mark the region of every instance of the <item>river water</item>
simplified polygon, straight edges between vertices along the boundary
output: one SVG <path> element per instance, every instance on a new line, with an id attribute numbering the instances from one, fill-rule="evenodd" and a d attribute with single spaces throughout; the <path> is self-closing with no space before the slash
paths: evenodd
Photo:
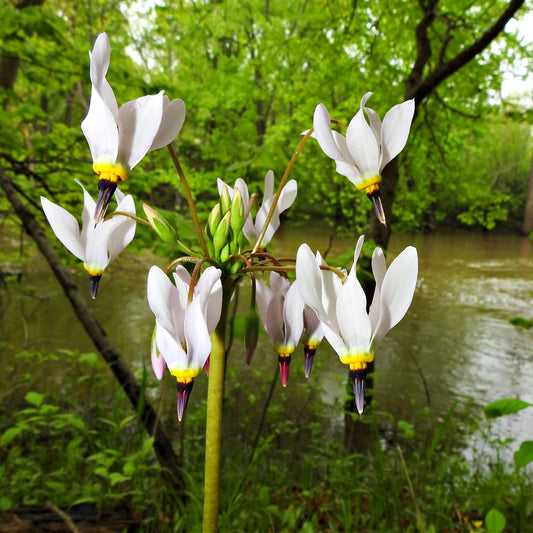
<path id="1" fill-rule="evenodd" d="M 423 235 L 393 235 L 387 254 L 388 263 L 406 246 L 412 244 L 419 250 L 419 279 L 413 303 L 404 320 L 392 330 L 377 350 L 375 396 L 379 409 L 408 422 L 419 420 L 426 406 L 435 422 L 442 419 L 455 403 L 460 413 L 468 409 L 473 417 L 482 419 L 482 406 L 499 398 L 511 397 L 533 402 L 533 331 L 513 326 L 508 321 L 515 317 L 533 318 L 533 265 L 532 242 L 526 238 L 513 235 L 469 233 Z M 1 310 L 0 333 L 5 344 L 0 359 L 3 366 L 14 351 L 27 348 L 50 350 L 61 348 L 89 351 L 95 350 L 75 317 L 47 266 L 37 254 L 23 269 L 22 280 L 1 288 Z M 164 261 L 145 255 L 122 254 L 103 276 L 98 299 L 89 304 L 119 350 L 138 368 L 147 360 L 153 318 L 145 299 L 146 272 L 153 262 L 164 267 Z M 323 402 L 341 406 L 347 373 L 325 342 L 317 356 L 321 358 L 319 369 L 310 376 L 321 384 Z M 515 450 L 523 439 L 533 440 L 533 408 L 495 422 L 494 431 L 500 438 L 516 438 L 509 450 Z M 313 249 L 327 249 L 329 236 L 319 231 L 292 230 L 279 233 L 275 251 L 284 255 L 295 254 L 299 241 L 306 240 Z M 275 359 L 267 340 L 263 340 L 251 366 L 259 365 L 271 356 L 275 369 Z M 328 257 L 339 255 L 355 244 L 355 239 L 335 239 Z M 81 286 L 88 284 L 80 265 L 71 268 Z M 288 390 L 294 380 L 302 380 L 302 368 L 292 368 Z M 231 364 L 240 364 L 240 355 L 231 359 Z M 341 412 L 336 412 L 336 422 L 342 424 Z M 201 385 L 193 394 L 202 396 Z"/>

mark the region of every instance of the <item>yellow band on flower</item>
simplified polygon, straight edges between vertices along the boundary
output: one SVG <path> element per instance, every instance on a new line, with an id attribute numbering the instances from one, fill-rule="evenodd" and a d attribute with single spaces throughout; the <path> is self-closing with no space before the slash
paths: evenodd
<path id="1" fill-rule="evenodd" d="M 284 358 L 286 358 L 291 357 L 292 353 L 293 353 L 295 348 L 293 347 L 285 347 L 281 348 L 276 348 L 279 357 Z"/>
<path id="2" fill-rule="evenodd" d="M 361 183 L 357 185 L 357 189 L 364 190 L 368 194 L 374 191 L 379 189 L 379 183 L 381 183 L 382 179 L 380 175 L 377 175 L 365 180 Z"/>
<path id="3" fill-rule="evenodd" d="M 128 177 L 128 171 L 125 167 L 116 164 L 98 163 L 93 164 L 93 169 L 99 176 L 100 174 L 100 179 L 104 179 L 113 183 L 117 183 L 119 181 L 125 181 Z"/>
<path id="4" fill-rule="evenodd" d="M 96 268 L 92 266 L 88 265 L 84 263 L 84 269 L 87 271 L 90 276 L 94 276 L 95 277 L 100 276 L 103 274 L 104 270 L 100 268 Z"/>
<path id="5" fill-rule="evenodd" d="M 170 373 L 176 378 L 177 382 L 182 383 L 188 383 L 192 382 L 194 378 L 198 376 L 200 372 L 200 369 L 190 369 L 186 370 L 170 370 Z"/>
<path id="6" fill-rule="evenodd" d="M 357 370 L 366 369 L 368 363 L 373 362 L 376 356 L 372 353 L 363 353 L 365 354 L 352 355 L 348 355 L 340 358 L 340 361 L 344 364 L 348 364 L 351 370 Z"/>
<path id="7" fill-rule="evenodd" d="M 309 341 L 305 344 L 308 349 L 312 350 L 316 350 L 320 344 L 320 341 Z"/>

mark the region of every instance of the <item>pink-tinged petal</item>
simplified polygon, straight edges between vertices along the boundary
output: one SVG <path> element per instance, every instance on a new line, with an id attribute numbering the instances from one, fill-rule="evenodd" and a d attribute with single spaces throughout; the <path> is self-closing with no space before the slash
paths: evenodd
<path id="1" fill-rule="evenodd" d="M 188 361 L 188 368 L 192 370 L 200 370 L 204 365 L 211 352 L 211 341 L 204 315 L 201 308 L 200 301 L 196 298 L 189 306 L 186 313 L 184 325 L 184 332 L 186 341 Z"/>
<path id="2" fill-rule="evenodd" d="M 366 296 L 353 270 L 352 270 L 345 281 L 338 297 L 336 310 L 339 327 L 339 331 L 347 347 L 350 354 L 364 353 L 368 351 L 370 347 L 371 331 L 370 321 L 366 309 Z"/>
<path id="3" fill-rule="evenodd" d="M 306 305 L 304 307 L 304 327 L 306 336 L 308 342 L 317 343 L 321 341 L 324 336 L 323 332 L 322 325 L 316 313 L 313 309 Z"/>
<path id="4" fill-rule="evenodd" d="M 418 258 L 416 248 L 409 246 L 399 254 L 389 267 L 384 277 L 381 289 L 380 310 L 378 322 L 373 335 L 372 344 L 373 346 L 381 340 L 386 334 L 391 329 L 401 320 L 407 311 L 411 303 L 416 286 L 418 270 Z"/>
<path id="5" fill-rule="evenodd" d="M 160 354 L 164 359 L 167 366 L 170 371 L 183 371 L 188 369 L 188 358 L 180 342 L 177 341 L 171 333 L 166 330 L 159 322 L 156 322 L 156 341 Z"/>
<path id="6" fill-rule="evenodd" d="M 85 261 L 85 246 L 81 239 L 79 225 L 75 217 L 61 207 L 53 203 L 44 197 L 41 197 L 41 204 L 44 212 L 54 233 L 61 243 L 74 255 L 79 259 Z"/>
<path id="7" fill-rule="evenodd" d="M 272 296 L 267 311 L 265 328 L 274 347 L 279 347 L 284 345 L 284 339 L 283 306 L 285 293 L 278 291 L 271 291 Z"/>
<path id="8" fill-rule="evenodd" d="M 155 327 L 152 335 L 151 350 L 151 360 L 152 368 L 157 379 L 160 380 L 163 378 L 166 368 L 166 364 L 164 358 L 159 354 L 159 350 L 157 349 L 156 334 L 156 329 Z"/>
<path id="9" fill-rule="evenodd" d="M 85 136 L 90 148 L 92 158 L 94 163 L 104 163 L 113 164 L 117 161 L 117 157 L 119 146 L 119 136 L 118 127 L 112 111 L 103 99 L 99 92 L 93 85 L 88 113 L 81 124 L 81 128 Z"/>
<path id="10" fill-rule="evenodd" d="M 372 129 L 365 119 L 364 112 L 361 108 L 351 121 L 348 126 L 346 135 L 347 145 L 351 155 L 363 178 L 364 179 L 379 174 L 381 158 L 380 147 Z"/>
<path id="11" fill-rule="evenodd" d="M 150 149 L 159 129 L 162 120 L 163 104 L 163 91 L 155 95 L 150 95 L 141 97 L 131 101 L 127 102 L 120 107 L 118 114 L 118 122 L 120 135 L 119 144 L 118 160 L 129 169 L 137 165 Z"/>
<path id="12" fill-rule="evenodd" d="M 314 310 L 322 322 L 326 317 L 326 311 L 322 302 L 322 278 L 320 270 L 315 257 L 308 245 L 304 243 L 298 249 L 296 261 L 296 278 L 298 287 L 302 298 L 306 304 Z"/>
<path id="13" fill-rule="evenodd" d="M 176 137 L 182 129 L 186 115 L 184 102 L 180 99 L 175 99 L 170 102 L 167 96 L 165 94 L 164 99 L 163 112 L 160 126 L 149 150 L 152 151 L 163 147 L 171 143 Z"/>
<path id="14" fill-rule="evenodd" d="M 267 324 L 268 307 L 272 298 L 272 293 L 270 287 L 260 280 L 256 280 L 256 303 L 258 312 L 265 331 L 268 331 Z"/>
<path id="15" fill-rule="evenodd" d="M 303 317 L 304 307 L 305 305 L 297 286 L 297 282 L 295 280 L 286 293 L 283 308 L 283 320 L 285 328 L 284 337 L 284 347 L 289 348 L 294 348 L 298 343 L 302 334 L 304 325 Z"/>
<path id="16" fill-rule="evenodd" d="M 407 141 L 415 109 L 414 99 L 411 99 L 395 106 L 388 111 L 383 120 L 381 132 L 382 159 L 381 163 L 380 170 L 402 151 Z"/>
<path id="17" fill-rule="evenodd" d="M 382 249 L 378 247 L 374 249 L 372 260 L 372 269 L 375 281 L 375 286 L 373 298 L 369 311 L 369 315 L 373 331 L 375 328 L 379 319 L 381 296 L 381 288 L 386 271 L 387 270 L 386 265 L 385 257 Z"/>
<path id="18" fill-rule="evenodd" d="M 184 319 L 184 313 L 179 306 L 179 300 L 176 287 L 172 283 L 166 274 L 158 266 L 152 266 L 148 274 L 147 285 L 147 293 L 148 303 L 158 322 L 162 328 L 174 333 L 175 329 L 174 325 L 176 320 L 179 320 L 181 314 L 182 322 Z M 159 348 L 161 352 L 163 351 L 158 343 Z"/>

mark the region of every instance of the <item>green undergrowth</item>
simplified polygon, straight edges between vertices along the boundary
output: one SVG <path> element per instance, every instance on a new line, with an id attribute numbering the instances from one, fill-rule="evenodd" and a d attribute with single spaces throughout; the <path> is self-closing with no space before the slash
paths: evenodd
<path id="1" fill-rule="evenodd" d="M 276 382 L 275 368 L 256 365 L 246 368 L 228 366 L 226 382 L 220 531 L 303 532 L 408 532 L 533 531 L 533 495 L 531 471 L 515 468 L 502 458 L 510 441 L 489 439 L 490 423 L 466 430 L 453 410 L 441 420 L 421 425 L 393 419 L 373 406 L 356 425 L 356 443 L 367 442 L 363 449 L 349 452 L 344 448 L 341 405 L 328 405 L 322 400 L 318 384 L 295 379 L 283 391 Z M 24 352 L 14 355 L 3 372 L 0 402 L 0 512 L 13 511 L 23 506 L 44 506 L 48 501 L 67 512 L 79 503 L 91 504 L 98 510 L 123 509 L 137 522 L 136 532 L 193 532 L 201 530 L 205 404 L 204 383 L 199 377 L 183 424 L 179 426 L 174 413 L 174 387 L 168 380 L 162 387 L 148 377 L 145 392 L 159 411 L 182 462 L 187 486 L 187 498 L 183 501 L 166 485 L 152 447 L 152 438 L 144 433 L 122 392 L 113 383 L 105 366 L 95 354 L 64 351 L 53 353 Z M 461 447 L 475 432 L 485 446 L 468 459 Z M 272 399 L 265 411 L 265 399 L 273 383 Z M 424 412 L 425 421 L 432 421 L 432 413 Z M 146 370 L 139 364 L 139 378 Z"/>

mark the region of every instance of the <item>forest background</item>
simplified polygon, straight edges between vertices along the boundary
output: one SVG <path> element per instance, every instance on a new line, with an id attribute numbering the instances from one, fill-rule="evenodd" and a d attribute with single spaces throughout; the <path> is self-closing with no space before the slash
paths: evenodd
<path id="1" fill-rule="evenodd" d="M 394 232 L 428 232 L 455 229 L 524 231 L 525 212 L 530 185 L 532 89 L 502 92 L 505 78 L 526 79 L 532 72 L 532 45 L 523 43 L 516 25 L 510 24 L 458 70 L 443 71 L 496 23 L 507 9 L 516 9 L 515 21 L 531 15 L 529 3 L 521 1 L 332 1 L 310 0 L 121 2 L 113 1 L 4 0 L 0 6 L 0 168 L 26 206 L 45 227 L 38 196 L 44 195 L 75 212 L 81 210 L 81 196 L 73 178 L 77 178 L 95 195 L 97 185 L 87 145 L 79 126 L 88 109 L 90 89 L 88 52 L 99 32 L 107 31 L 113 46 L 109 79 L 119 103 L 164 89 L 170 98 L 183 98 L 187 109 L 186 123 L 175 143 L 203 219 L 218 196 L 215 184 L 217 176 L 229 183 L 242 176 L 252 190 L 261 191 L 265 174 L 270 168 L 280 178 L 305 129 L 309 129 L 316 104 L 324 102 L 333 117 L 347 123 L 359 108 L 360 97 L 373 90 L 371 106 L 381 115 L 427 81 L 424 94 L 417 93 L 417 113 L 407 145 L 398 162 L 399 180 L 392 196 L 387 196 L 390 226 Z M 299 196 L 287 215 L 289 224 L 327 226 L 333 235 L 358 235 L 368 227 L 370 202 L 337 172 L 313 140 L 307 144 L 290 176 L 298 180 Z M 121 188 L 136 198 L 165 210 L 178 227 L 181 239 L 187 242 L 193 235 L 179 180 L 165 149 L 148 155 Z M 151 476 L 141 465 L 151 450 L 141 430 L 118 472 L 105 463 L 108 486 L 101 496 L 121 498 L 117 489 L 138 475 Z M 371 509 L 377 525 L 388 511 L 396 520 L 404 511 L 406 484 L 401 481 L 396 504 Z M 129 249 L 169 253 L 167 244 L 154 242 L 152 233 L 140 230 Z M 20 224 L 3 190 L 0 199 L 3 231 L 10 232 Z M 45 424 L 42 396 L 25 397 L 36 411 L 23 416 L 43 416 L 36 424 Z M 78 501 L 97 501 L 101 485 L 84 486 Z M 385 461 L 376 493 L 391 493 Z M 130 486 L 127 493 L 138 506 L 146 505 L 146 485 L 139 494 Z M 283 515 L 278 501 L 277 526 L 301 520 L 301 515 Z M 13 465 L 19 464 L 5 447 L 18 441 L 13 431 L 0 444 Z M 65 486 L 47 485 L 61 503 L 69 499 Z M 66 448 L 83 459 L 78 436 L 72 435 Z M 428 447 L 427 473 L 432 472 L 438 437 Z M 1 251 L 2 264 L 21 260 L 19 251 Z M 226 517 L 226 524 L 238 523 L 240 503 L 232 500 L 234 517 Z M 0 510 L 18 502 L 15 490 L 8 501 L 0 497 Z M 117 413 L 113 436 L 119 441 L 123 425 Z M 2 415 L 12 424 L 17 417 L 4 405 Z M 524 507 L 518 521 L 530 517 L 531 509 Z M 56 242 L 61 258 L 75 263 Z M 201 430 L 191 430 L 188 438 L 199 440 Z M 26 501 L 21 493 L 19 501 L 43 502 L 43 495 Z M 50 432 L 63 431 L 57 418 Z M 75 363 L 96 365 L 91 357 Z M 276 515 L 269 495 L 269 515 Z M 356 504 L 364 509 L 365 495 Z"/>

